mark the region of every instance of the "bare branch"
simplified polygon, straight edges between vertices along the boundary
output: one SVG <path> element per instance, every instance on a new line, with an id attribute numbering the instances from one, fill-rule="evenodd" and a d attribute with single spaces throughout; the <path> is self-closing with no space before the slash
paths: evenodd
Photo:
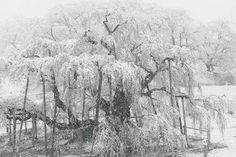
<path id="1" fill-rule="evenodd" d="M 57 41 L 54 35 L 53 30 L 53 25 L 51 25 L 50 30 L 50 34 L 51 36 L 54 41 Z"/>
<path id="2" fill-rule="evenodd" d="M 119 27 L 127 23 L 129 21 L 127 20 L 124 22 L 120 24 L 117 24 L 114 28 L 114 29 L 109 28 L 108 23 L 108 17 L 112 14 L 109 13 L 105 15 L 105 20 L 103 22 L 104 25 L 109 34 L 113 34 Z"/>
<path id="3" fill-rule="evenodd" d="M 137 45 L 133 45 L 133 46 L 130 50 L 130 51 L 134 56 L 133 52 L 140 47 L 143 43 L 143 42 Z"/>

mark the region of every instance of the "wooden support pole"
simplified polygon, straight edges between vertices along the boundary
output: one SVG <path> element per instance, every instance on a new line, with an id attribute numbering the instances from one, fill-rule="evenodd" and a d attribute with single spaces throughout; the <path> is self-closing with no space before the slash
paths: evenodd
<path id="1" fill-rule="evenodd" d="M 13 113 L 13 156 L 17 155 L 16 154 L 16 120 L 15 113 L 15 109 L 14 108 L 12 109 Z"/>
<path id="2" fill-rule="evenodd" d="M 209 114 L 208 119 L 207 132 L 207 149 L 209 152 L 211 141 L 211 119 Z"/>
<path id="3" fill-rule="evenodd" d="M 99 109 L 101 96 L 102 84 L 103 77 L 101 69 L 98 69 L 99 75 L 98 90 L 97 98 L 96 103 L 96 110 L 95 121 L 95 125 L 98 126 L 99 122 Z"/>
<path id="4" fill-rule="evenodd" d="M 56 130 L 56 126 L 57 112 L 57 107 L 55 103 L 54 105 L 54 110 L 53 121 L 52 136 L 51 135 L 52 139 L 51 148 L 50 157 L 54 157 L 55 149 L 55 142 Z"/>
<path id="5" fill-rule="evenodd" d="M 84 121 L 85 107 L 85 102 L 86 104 L 85 100 L 86 96 L 85 98 L 86 94 L 86 89 L 84 86 L 83 92 L 83 96 L 82 109 L 82 126 L 84 125 Z"/>
<path id="6" fill-rule="evenodd" d="M 12 142 L 12 130 L 11 123 L 11 119 L 9 119 L 9 143 L 11 146 Z"/>
<path id="7" fill-rule="evenodd" d="M 204 152 L 204 157 L 207 157 L 208 155 L 208 149 L 206 144 L 204 144 L 204 149 L 203 154 Z"/>
<path id="8" fill-rule="evenodd" d="M 181 116 L 180 108 L 179 107 L 178 98 L 176 98 L 176 104 L 178 109 L 179 115 L 179 121 L 180 133 L 183 134 L 184 134 L 183 131 L 182 123 Z"/>
<path id="9" fill-rule="evenodd" d="M 27 133 L 27 120 L 25 120 L 25 133 Z"/>
<path id="10" fill-rule="evenodd" d="M 185 108 L 184 103 L 184 97 L 181 97 L 182 101 L 182 110 L 183 114 L 184 126 L 184 132 L 187 145 L 187 148 L 189 146 L 188 139 L 187 129 L 186 120 Z"/>
<path id="11" fill-rule="evenodd" d="M 170 90 L 170 100 L 172 108 L 174 109 L 174 102 L 173 97 L 172 82 L 172 76 L 171 65 L 171 61 L 174 59 L 169 58 L 168 61 L 168 65 L 169 69 L 168 67 L 169 75 L 169 82 L 170 88 L 169 86 Z M 175 120 L 173 117 L 173 127 L 175 128 L 176 127 Z"/>
<path id="12" fill-rule="evenodd" d="M 23 120 L 25 117 L 25 109 L 27 98 L 28 89 L 29 83 L 29 74 L 31 73 L 28 73 L 26 84 L 25 90 L 24 101 L 23 106 L 23 110 L 22 108 L 23 113 L 21 119 L 22 117 L 20 126 L 19 139 L 19 144 L 21 140 L 22 127 L 23 125 Z"/>
<path id="13" fill-rule="evenodd" d="M 44 142 L 45 149 L 45 153 L 47 157 L 47 131 L 46 116 L 46 112 L 47 114 L 46 109 L 46 95 L 45 84 L 45 80 L 43 76 L 41 75 L 43 86 L 43 103 L 44 117 L 44 140 L 45 144 Z"/>
<path id="14" fill-rule="evenodd" d="M 35 139 L 37 139 L 37 130 L 38 132 L 37 127 L 37 116 L 36 114 L 35 121 Z"/>
<path id="15" fill-rule="evenodd" d="M 111 76 L 108 76 L 109 92 L 109 99 L 110 107 L 109 111 L 110 109 L 110 114 L 112 114 L 113 107 L 112 102 L 112 80 Z"/>
<path id="16" fill-rule="evenodd" d="M 36 115 L 32 114 L 32 145 L 35 146 L 35 116 Z"/>
<path id="17" fill-rule="evenodd" d="M 59 99 L 59 92 L 54 92 L 54 101 L 55 99 L 54 107 L 53 122 L 52 133 L 51 137 L 52 141 L 51 141 L 52 143 L 51 144 L 50 157 L 54 157 L 55 152 L 56 148 L 55 150 L 55 144 L 56 128 L 57 112 L 57 105 L 59 102 L 58 97 Z M 53 78 L 52 76 L 53 84 L 53 89 L 54 91 L 57 87 L 55 77 L 54 70 L 53 73 Z"/>

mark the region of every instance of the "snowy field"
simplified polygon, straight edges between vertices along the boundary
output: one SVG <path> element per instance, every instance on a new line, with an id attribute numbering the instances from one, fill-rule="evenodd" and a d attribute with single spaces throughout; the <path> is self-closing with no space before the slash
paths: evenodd
<path id="1" fill-rule="evenodd" d="M 208 157 L 236 157 L 236 114 L 231 115 L 226 113 L 226 117 L 227 123 L 225 132 L 223 137 L 221 133 L 221 132 L 213 126 L 215 128 L 212 130 L 212 134 L 211 138 L 212 142 L 217 143 L 221 143 L 226 146 L 228 146 L 226 148 L 218 149 L 213 150 L 209 152 Z M 230 102 L 226 108 L 230 108 L 228 109 L 235 112 L 236 104 L 236 86 L 205 86 L 203 87 L 202 88 L 202 95 L 204 96 L 208 96 L 215 95 L 221 97 L 229 102 Z M 188 157 L 202 157 L 204 153 L 189 153 L 185 156 Z"/>
<path id="2" fill-rule="evenodd" d="M 227 113 L 226 117 L 227 121 L 227 127 L 226 129 L 223 138 L 220 132 L 220 131 L 214 129 L 212 132 L 212 142 L 215 142 L 220 143 L 228 147 L 225 148 L 213 150 L 209 152 L 208 157 L 235 157 L 236 155 L 236 115 L 228 115 Z M 185 156 L 188 157 L 203 157 L 203 153 L 189 153 Z"/>

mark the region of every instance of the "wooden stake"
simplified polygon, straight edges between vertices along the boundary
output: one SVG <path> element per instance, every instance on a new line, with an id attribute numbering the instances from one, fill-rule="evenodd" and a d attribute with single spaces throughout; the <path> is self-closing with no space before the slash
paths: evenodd
<path id="1" fill-rule="evenodd" d="M 168 67 L 169 71 L 168 69 L 169 73 L 169 78 L 170 92 L 170 100 L 172 108 L 174 109 L 173 93 L 172 86 L 172 76 L 171 67 L 171 63 L 172 59 L 170 58 L 168 59 L 168 63 L 169 69 Z M 173 127 L 175 128 L 176 127 L 175 123 L 175 119 L 173 117 Z"/>
<path id="2" fill-rule="evenodd" d="M 187 148 L 189 146 L 188 139 L 187 130 L 186 119 L 185 110 L 184 101 L 184 97 L 181 97 L 182 101 L 182 109 L 183 113 L 184 127 L 184 131 L 187 145 Z"/>
<path id="3" fill-rule="evenodd" d="M 9 143 L 12 144 L 12 130 L 11 127 L 12 129 L 11 124 L 11 119 L 9 119 Z"/>
<path id="4" fill-rule="evenodd" d="M 12 111 L 13 109 L 13 156 L 17 155 L 16 154 L 16 121 L 15 114 L 15 110 L 13 107 Z"/>
<path id="5" fill-rule="evenodd" d="M 100 68 L 99 70 L 99 77 L 98 92 L 97 96 L 96 109 L 95 121 L 96 127 L 99 123 L 99 112 L 100 100 L 101 96 L 102 84 L 102 72 Z"/>
<path id="6" fill-rule="evenodd" d="M 210 116 L 208 116 L 208 120 L 207 133 L 207 149 L 209 152 L 211 141 L 211 121 Z"/>
<path id="7" fill-rule="evenodd" d="M 109 111 L 110 109 L 110 114 L 112 114 L 113 107 L 112 104 L 112 81 L 111 76 L 108 76 L 109 92 L 109 98 L 110 106 L 108 107 L 110 107 Z"/>
<path id="8" fill-rule="evenodd" d="M 25 120 L 25 133 L 27 133 L 27 120 Z"/>
<path id="9" fill-rule="evenodd" d="M 35 119 L 35 139 L 37 139 L 37 115 L 34 116 L 36 116 Z"/>
<path id="10" fill-rule="evenodd" d="M 54 105 L 54 110 L 53 121 L 52 136 L 51 151 L 50 157 L 54 157 L 55 147 L 54 149 L 55 141 L 56 127 L 57 112 L 57 107 L 55 103 Z"/>
<path id="11" fill-rule="evenodd" d="M 55 143 L 56 128 L 57 112 L 57 105 L 59 96 L 59 92 L 57 93 L 54 92 L 54 101 L 55 99 L 54 108 L 53 123 L 52 133 L 51 138 L 52 138 L 50 157 L 54 157 L 55 149 L 54 147 Z M 53 78 L 52 76 L 53 84 L 53 90 L 55 90 L 56 86 L 57 88 L 55 77 L 54 70 L 53 72 Z"/>
<path id="12" fill-rule="evenodd" d="M 34 147 L 35 145 L 35 116 L 36 115 L 32 114 L 32 143 Z"/>
<path id="13" fill-rule="evenodd" d="M 29 83 L 29 74 L 31 73 L 28 73 L 26 84 L 25 91 L 24 102 L 23 107 L 22 111 L 23 109 L 23 113 L 21 117 L 20 131 L 19 134 L 19 144 L 21 140 L 22 127 L 23 125 L 23 120 L 25 117 L 25 109 L 27 98 L 28 89 Z"/>
<path id="14" fill-rule="evenodd" d="M 85 102 L 86 90 L 84 86 L 83 93 L 83 97 L 82 110 L 82 125 L 83 127 L 84 119 L 85 105 Z"/>
<path id="15" fill-rule="evenodd" d="M 178 109 L 179 115 L 180 113 L 179 118 L 179 125 L 181 134 L 183 134 L 183 132 L 182 123 L 180 110 L 178 102 L 178 98 L 176 98 L 176 104 Z"/>
<path id="16" fill-rule="evenodd" d="M 45 149 L 45 153 L 47 156 L 47 131 L 46 116 L 46 98 L 45 94 L 46 96 L 45 85 L 45 80 L 43 76 L 41 75 L 42 80 L 43 84 L 43 103 L 44 117 L 44 135 Z"/>

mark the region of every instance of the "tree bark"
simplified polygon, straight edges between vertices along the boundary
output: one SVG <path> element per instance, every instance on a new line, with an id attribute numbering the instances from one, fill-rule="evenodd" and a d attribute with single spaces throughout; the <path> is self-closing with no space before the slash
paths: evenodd
<path id="1" fill-rule="evenodd" d="M 78 128 L 78 126 L 81 126 L 81 121 L 80 121 L 74 116 L 72 111 L 71 108 L 67 108 L 67 106 L 61 101 L 59 92 L 55 81 L 55 77 L 53 75 L 52 80 L 54 82 L 53 86 L 53 90 L 52 91 L 54 94 L 55 105 L 59 108 L 63 110 L 63 111 L 68 113 L 68 115 L 70 118 L 71 124 L 70 128 Z"/>

